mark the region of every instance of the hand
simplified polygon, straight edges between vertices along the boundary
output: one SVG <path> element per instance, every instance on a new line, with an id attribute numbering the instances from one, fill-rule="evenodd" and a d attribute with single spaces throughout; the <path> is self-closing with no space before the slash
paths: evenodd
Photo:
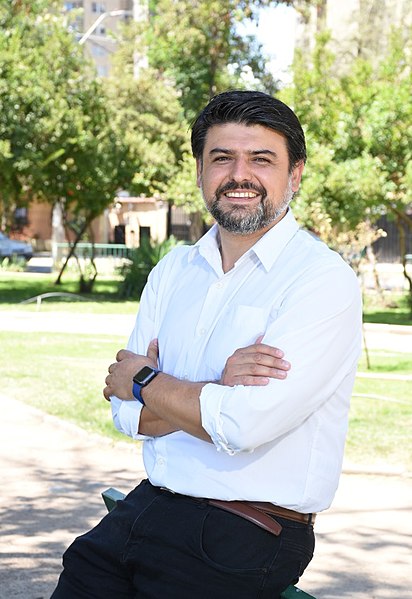
<path id="1" fill-rule="evenodd" d="M 146 356 L 136 354 L 128 350 L 123 349 L 118 352 L 116 356 L 116 363 L 111 364 L 108 369 L 109 374 L 105 380 L 106 386 L 102 392 L 106 400 L 110 401 L 110 396 L 114 395 L 120 399 L 125 400 L 135 400 L 132 392 L 133 382 L 133 378 L 136 373 L 145 366 L 157 367 L 158 359 L 158 346 L 156 338 L 150 342 Z"/>
<path id="2" fill-rule="evenodd" d="M 260 335 L 254 344 L 237 350 L 228 358 L 220 380 L 220 384 L 228 386 L 242 385 L 249 386 L 264 386 L 268 384 L 271 379 L 285 379 L 288 371 L 291 367 L 290 363 L 283 359 L 284 354 L 281 350 L 262 343 L 263 335 Z"/>

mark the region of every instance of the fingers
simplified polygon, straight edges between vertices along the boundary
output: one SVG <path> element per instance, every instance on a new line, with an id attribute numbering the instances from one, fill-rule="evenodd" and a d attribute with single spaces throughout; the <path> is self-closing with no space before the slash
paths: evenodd
<path id="1" fill-rule="evenodd" d="M 135 353 L 125 349 L 122 349 L 118 351 L 116 355 L 116 361 L 119 362 L 125 359 L 130 358 L 136 356 L 136 354 Z"/>
<path id="2" fill-rule="evenodd" d="M 144 367 L 149 365 L 155 367 L 157 366 L 157 361 L 158 349 L 157 340 L 153 340 L 149 345 L 146 356 L 135 353 L 125 349 L 119 350 L 116 356 L 116 361 L 108 366 L 108 374 L 105 380 L 105 387 L 103 390 L 104 397 L 109 401 L 111 396 L 116 396 L 119 400 L 134 401 L 132 382 L 134 375 Z"/>
<path id="3" fill-rule="evenodd" d="M 153 339 L 149 344 L 146 356 L 149 358 L 157 365 L 158 359 L 158 339 Z M 119 362 L 125 359 L 132 358 L 138 355 L 129 350 L 122 349 L 117 352 L 116 357 L 116 361 Z"/>
<path id="4" fill-rule="evenodd" d="M 283 359 L 284 354 L 282 350 L 260 343 L 236 350 L 233 355 L 229 357 L 227 362 L 230 362 L 238 364 L 254 364 L 277 368 L 281 370 L 290 370 L 290 363 L 286 360 Z"/>
<path id="5" fill-rule="evenodd" d="M 228 358 L 222 376 L 220 383 L 227 386 L 242 385 L 250 386 L 254 385 L 258 386 L 267 385 L 271 379 L 277 379 L 281 380 L 286 378 L 291 365 L 287 360 L 283 359 L 284 352 L 279 349 L 259 342 L 264 336 L 259 336 L 256 343 L 250 346 L 236 350 L 233 355 Z"/>
<path id="6" fill-rule="evenodd" d="M 158 345 L 158 341 L 157 339 L 153 339 L 149 344 L 147 352 L 147 357 L 153 361 L 157 368 L 158 362 L 158 356 L 159 352 Z"/>

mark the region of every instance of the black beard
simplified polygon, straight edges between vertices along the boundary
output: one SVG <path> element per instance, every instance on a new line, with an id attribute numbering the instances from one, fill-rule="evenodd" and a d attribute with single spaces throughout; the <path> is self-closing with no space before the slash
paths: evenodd
<path id="1" fill-rule="evenodd" d="M 270 204 L 266 202 L 267 196 L 267 192 L 265 188 L 249 183 L 239 184 L 233 181 L 231 181 L 220 187 L 216 191 L 209 210 L 211 214 L 215 219 L 218 224 L 231 233 L 240 234 L 252 233 L 268 226 L 279 214 Z M 242 204 L 235 204 L 230 208 L 223 210 L 220 204 L 220 198 L 225 192 L 234 190 L 249 190 L 257 192 L 261 197 L 260 203 L 254 209 Z"/>

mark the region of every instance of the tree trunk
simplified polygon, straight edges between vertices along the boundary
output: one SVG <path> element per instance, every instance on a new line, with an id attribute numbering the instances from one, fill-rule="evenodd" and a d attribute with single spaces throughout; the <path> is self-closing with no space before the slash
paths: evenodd
<path id="1" fill-rule="evenodd" d="M 62 276 L 64 272 L 71 257 L 76 255 L 75 254 L 76 247 L 80 240 L 84 234 L 89 224 L 86 220 L 79 232 L 77 234 L 75 239 L 70 248 L 69 254 L 66 259 L 61 268 L 57 278 L 54 284 L 56 285 L 60 285 Z"/>
<path id="2" fill-rule="evenodd" d="M 399 236 L 399 246 L 401 259 L 403 268 L 403 272 L 404 276 L 408 282 L 409 288 L 409 294 L 408 299 L 409 309 L 412 316 L 412 279 L 407 272 L 406 265 L 407 265 L 406 252 L 406 243 L 405 222 L 402 221 L 400 216 L 398 215 L 397 221 L 397 225 Z"/>

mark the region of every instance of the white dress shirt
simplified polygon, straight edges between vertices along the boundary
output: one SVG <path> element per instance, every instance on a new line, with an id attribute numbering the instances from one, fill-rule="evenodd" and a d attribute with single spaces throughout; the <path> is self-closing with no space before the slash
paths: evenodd
<path id="1" fill-rule="evenodd" d="M 167 255 L 152 271 L 142 297 L 136 324 L 129 341 L 129 350 L 145 355 L 149 342 L 156 337 L 159 342 L 159 366 L 161 370 L 180 379 L 195 381 L 219 381 L 227 359 L 236 349 L 253 344 L 260 334 L 265 334 L 262 342 L 282 349 L 292 366 L 285 380 L 271 379 L 267 386 L 224 386 L 213 382 L 205 385 L 200 396 L 202 425 L 211 437 L 213 445 L 180 431 L 159 438 L 137 435 L 141 403 L 111 399 L 115 427 L 136 439 L 144 439 L 143 455 L 146 470 L 151 483 L 183 494 L 231 500 L 252 500 L 267 501 L 302 512 L 316 512 L 328 508 L 336 490 L 341 469 L 351 393 L 361 346 L 361 305 L 359 284 L 354 273 L 339 255 L 308 233 L 300 229 L 290 211 L 238 260 L 233 269 L 224 274 L 214 226 L 195 246 L 180 246 Z"/>

